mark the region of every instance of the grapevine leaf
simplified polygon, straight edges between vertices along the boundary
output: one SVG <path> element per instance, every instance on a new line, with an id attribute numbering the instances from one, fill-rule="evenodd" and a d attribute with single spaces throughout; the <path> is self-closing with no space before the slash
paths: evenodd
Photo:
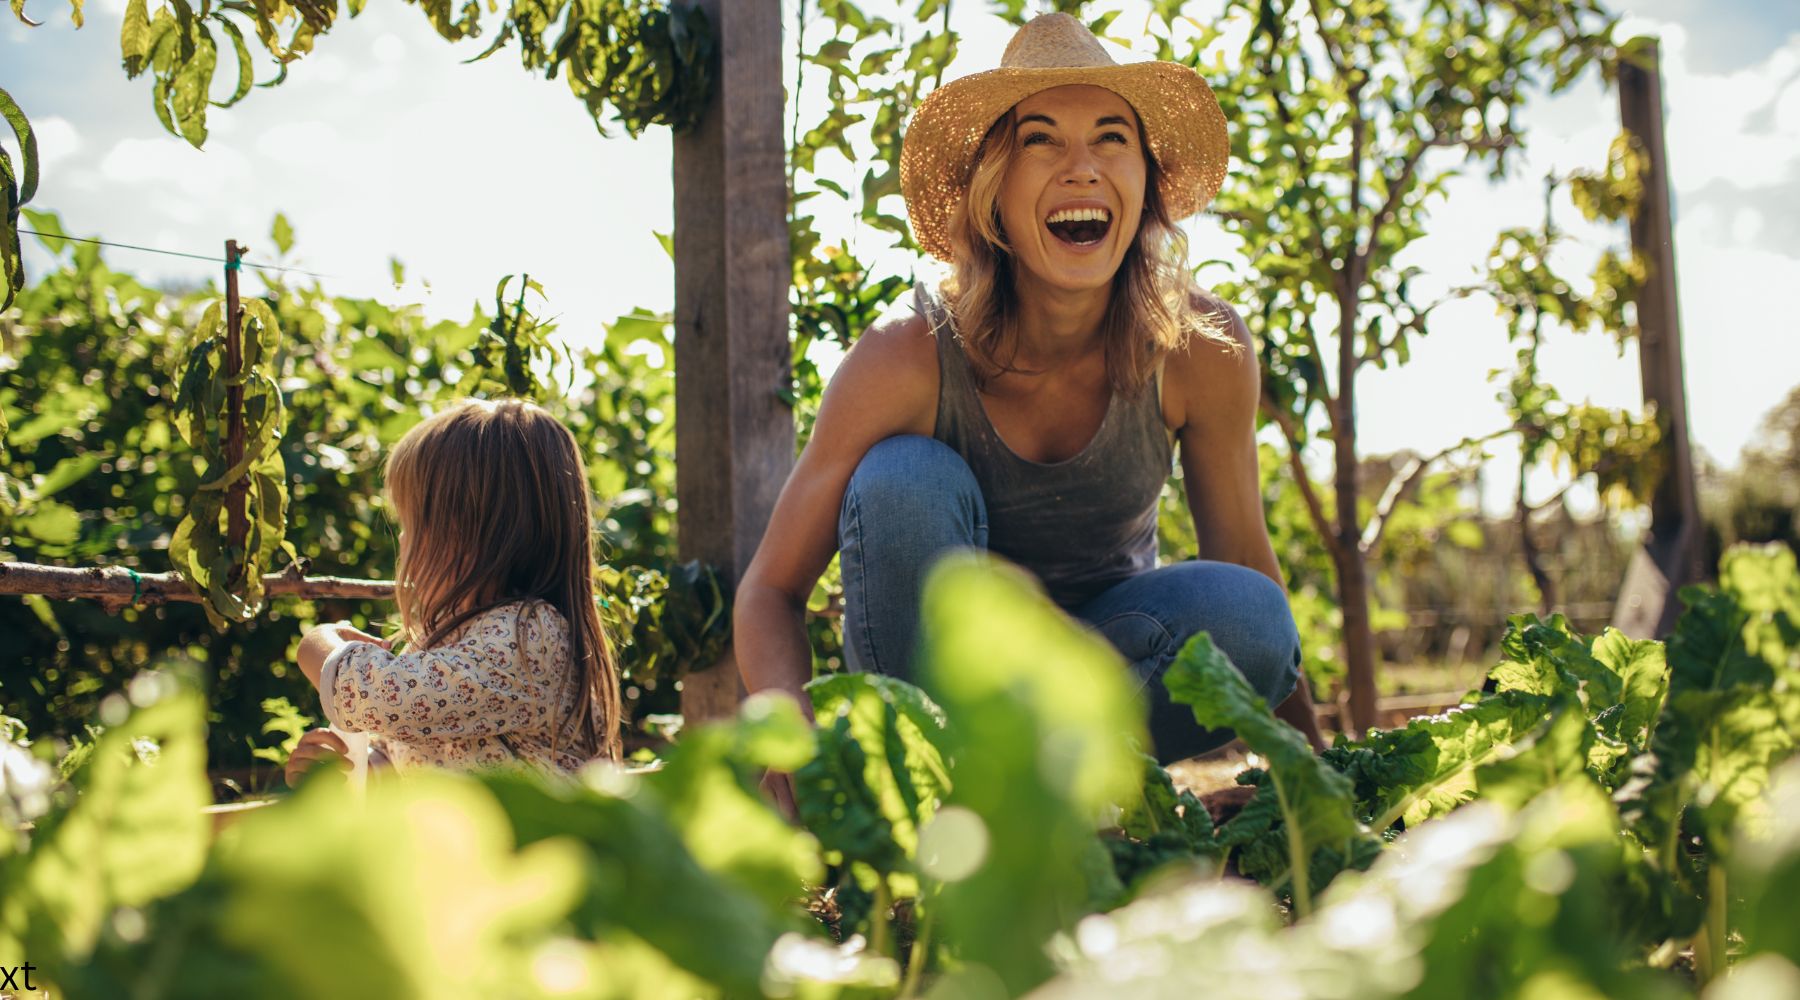
<path id="1" fill-rule="evenodd" d="M 20 150 L 19 175 L 15 175 L 11 156 L 0 146 L 0 311 L 8 308 L 24 285 L 23 260 L 18 235 L 18 220 L 21 207 L 34 196 L 38 182 L 38 157 L 35 136 L 22 110 L 4 89 L 0 89 L 0 117 L 4 117 L 15 134 Z M 15 12 L 21 8 L 15 1 Z"/>
<path id="2" fill-rule="evenodd" d="M 294 241 L 294 229 L 285 214 L 277 213 L 272 223 L 271 230 L 271 236 L 280 255 L 286 255 L 292 248 Z"/>
<path id="3" fill-rule="evenodd" d="M 221 12 L 214 15 L 215 19 L 221 24 L 230 38 L 237 61 L 238 69 L 238 78 L 235 90 L 224 102 L 213 102 L 215 107 L 228 108 L 236 104 L 249 94 L 254 85 L 253 66 L 250 53 L 241 29 Z"/>
<path id="4" fill-rule="evenodd" d="M 5 90 L 0 90 L 0 113 L 10 125 L 20 149 L 19 183 L 15 201 L 8 207 L 7 225 L 16 225 L 16 216 L 20 206 L 30 202 L 35 195 L 39 181 L 39 158 L 35 135 L 24 113 Z"/>
<path id="5" fill-rule="evenodd" d="M 121 49 L 123 64 L 129 78 L 134 78 L 140 75 L 149 59 L 153 48 L 153 38 L 146 0 L 129 0 L 124 17 L 121 33 Z"/>

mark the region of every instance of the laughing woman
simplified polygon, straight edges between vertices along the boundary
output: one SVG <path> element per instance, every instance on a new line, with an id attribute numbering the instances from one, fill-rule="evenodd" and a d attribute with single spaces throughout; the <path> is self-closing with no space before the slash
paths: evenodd
<path id="1" fill-rule="evenodd" d="M 834 551 L 840 551 L 846 597 L 845 644 L 851 668 L 907 677 L 918 625 L 921 579 L 935 557 L 952 548 L 983 547 L 1031 570 L 1062 609 L 1097 629 L 1129 660 L 1150 705 L 1149 726 L 1157 757 L 1166 763 L 1217 747 L 1229 734 L 1201 730 L 1186 706 L 1171 703 L 1160 677 L 1189 636 L 1207 630 L 1261 695 L 1320 745 L 1309 694 L 1298 677 L 1299 642 L 1263 516 L 1254 435 L 1260 380 L 1248 333 L 1233 309 L 1193 285 L 1175 221 L 1200 211 L 1222 184 L 1228 153 L 1224 118 L 1209 88 L 1193 70 L 1171 63 L 1114 64 L 1094 36 L 1070 16 L 1051 13 L 1020 28 L 999 68 L 948 84 L 922 103 L 904 139 L 901 182 L 917 243 L 951 270 L 865 332 L 831 381 L 810 441 L 779 498 L 763 541 L 741 584 L 735 609 L 736 655 L 748 688 L 799 692 L 811 673 L 802 616 L 806 599 Z M 1158 498 L 1178 449 L 1203 560 L 1157 567 Z"/>

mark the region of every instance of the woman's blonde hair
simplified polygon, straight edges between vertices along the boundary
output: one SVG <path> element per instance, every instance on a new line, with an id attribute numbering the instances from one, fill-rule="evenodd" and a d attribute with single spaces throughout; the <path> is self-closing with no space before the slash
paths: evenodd
<path id="1" fill-rule="evenodd" d="M 464 400 L 416 425 L 394 446 L 385 467 L 386 492 L 404 535 L 395 576 L 404 637 L 416 647 L 431 647 L 481 612 L 512 601 L 542 599 L 561 614 L 568 627 L 570 660 L 579 689 L 573 716 L 560 721 L 555 735 L 570 734 L 579 753 L 616 759 L 620 753 L 620 696 L 615 660 L 596 609 L 594 541 L 590 494 L 584 462 L 573 435 L 549 413 L 530 402 L 511 399 L 495 401 Z"/>
<path id="2" fill-rule="evenodd" d="M 1235 351 L 1240 347 L 1218 313 L 1193 308 L 1198 289 L 1188 269 L 1186 239 L 1169 215 L 1159 191 L 1160 172 L 1153 156 L 1145 151 L 1146 175 L 1143 210 L 1138 230 L 1113 280 L 1112 294 L 1101 330 L 1109 378 L 1115 390 L 1136 397 L 1149 384 L 1163 358 L 1196 334 Z M 979 384 L 1013 368 L 1020 337 L 1015 262 L 999 214 L 999 197 L 1006 171 L 1017 149 L 1016 110 L 1010 110 L 987 133 L 975 162 L 963 205 L 952 214 L 949 231 L 954 253 L 953 269 L 942 285 L 946 300 Z"/>

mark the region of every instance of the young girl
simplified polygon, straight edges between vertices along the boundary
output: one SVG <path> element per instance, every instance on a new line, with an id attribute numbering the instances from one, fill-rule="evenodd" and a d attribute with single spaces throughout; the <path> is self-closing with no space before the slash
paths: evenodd
<path id="1" fill-rule="evenodd" d="M 386 490 L 401 529 L 395 593 L 408 652 L 393 653 L 388 642 L 341 623 L 316 626 L 304 636 L 295 655 L 301 671 L 317 686 L 326 717 L 339 730 L 370 733 L 372 746 L 400 770 L 427 765 L 466 769 L 517 762 L 570 771 L 593 759 L 619 757 L 619 692 L 614 660 L 596 609 L 590 496 L 583 462 L 572 434 L 544 410 L 528 401 L 465 401 L 417 425 L 395 446 L 385 468 Z M 345 744 L 333 731 L 320 729 L 304 736 L 288 767 L 290 781 L 318 762 L 347 766 Z"/>

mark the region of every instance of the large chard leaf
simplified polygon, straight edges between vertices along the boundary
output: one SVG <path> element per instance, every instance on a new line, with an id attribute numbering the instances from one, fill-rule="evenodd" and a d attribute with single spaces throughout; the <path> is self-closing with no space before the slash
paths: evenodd
<path id="1" fill-rule="evenodd" d="M 1789 762 L 1776 771 L 1766 803 L 1752 822 L 1741 826 L 1732 864 L 1733 883 L 1744 896 L 1738 911 L 1746 956 L 1772 952 L 1800 965 L 1800 762 Z"/>
<path id="2" fill-rule="evenodd" d="M 1121 808 L 1118 836 L 1109 836 L 1105 841 L 1115 872 L 1123 886 L 1134 887 L 1142 884 L 1146 877 L 1168 866 L 1200 866 L 1215 873 L 1223 862 L 1226 847 L 1219 841 L 1207 808 L 1189 790 L 1177 790 L 1168 772 L 1151 756 L 1142 757 L 1143 780 L 1141 794 L 1128 799 Z"/>
<path id="3" fill-rule="evenodd" d="M 465 777 L 429 772 L 371 786 L 366 801 L 357 801 L 342 782 L 312 781 L 288 802 L 253 811 L 223 833 L 198 881 L 185 891 L 114 924 L 98 955 L 65 982 L 70 997 L 147 996 L 190 998 L 245 996 L 283 1000 L 327 995 L 354 998 L 529 994 L 542 990 L 540 950 L 566 918 L 580 893 L 583 858 L 572 840 L 558 838 L 517 850 L 505 815 L 476 781 Z"/>
<path id="4" fill-rule="evenodd" d="M 1189 882 L 1139 899 L 1116 911 L 1085 920 L 1062 954 L 1061 975 L 1030 995 L 1030 1000 L 1183 1000 L 1198 996 L 1325 998 L 1488 998 L 1625 996 L 1656 1000 L 1686 995 L 1672 976 L 1643 971 L 1614 927 L 1606 893 L 1618 870 L 1617 816 L 1592 781 L 1556 788 L 1517 813 L 1480 803 L 1404 834 L 1368 872 L 1346 875 L 1324 893 L 1317 913 L 1284 928 L 1263 894 L 1235 882 Z"/>
<path id="5" fill-rule="evenodd" d="M 1444 813 L 1469 800 L 1475 792 L 1474 770 L 1511 753 L 1512 743 L 1526 736 L 1546 718 L 1555 700 L 1551 696 L 1514 689 L 1504 691 L 1438 715 L 1413 719 L 1405 728 L 1373 732 L 1362 742 L 1330 748 L 1323 757 L 1353 780 L 1357 800 L 1372 819 L 1371 829 L 1384 830 L 1397 821 L 1404 821 L 1409 827 Z"/>
<path id="6" fill-rule="evenodd" d="M 1568 783 L 1592 784 L 1587 765 L 1596 735 L 1579 708 L 1571 704 L 1560 711 L 1534 733 L 1519 742 L 1510 753 L 1479 768 L 1474 775 L 1479 799 L 1518 810 L 1548 789 Z"/>
<path id="7" fill-rule="evenodd" d="M 1800 613 L 1793 556 L 1785 550 L 1737 548 L 1727 553 L 1721 567 L 1721 589 L 1690 587 L 1681 592 L 1687 608 L 1678 620 L 1667 650 L 1671 671 L 1667 700 L 1651 737 L 1654 766 L 1646 766 L 1621 793 L 1627 817 L 1667 870 L 1674 870 L 1683 812 L 1695 806 L 1715 850 L 1723 848 L 1724 838 L 1742 808 L 1757 799 L 1767 787 L 1771 766 L 1794 751 L 1795 731 L 1790 722 L 1800 716 L 1800 663 L 1795 663 L 1796 626 Z"/>
<path id="8" fill-rule="evenodd" d="M 1135 794 L 1142 775 L 1133 743 L 1143 746 L 1143 711 L 1116 651 L 1063 616 L 1018 572 L 972 557 L 946 560 L 930 575 L 924 595 L 923 672 L 927 687 L 951 720 L 947 734 L 952 790 L 922 838 L 933 842 L 923 868 L 944 883 L 939 910 L 947 939 L 954 939 L 962 965 L 945 976 L 947 996 L 985 981 L 1018 996 L 1053 973 L 1046 946 L 1054 933 L 1068 929 L 1089 909 L 1091 897 L 1116 892 L 1105 856 L 1095 833 L 1096 818 L 1107 806 Z"/>
<path id="9" fill-rule="evenodd" d="M 1602 766 L 1646 748 L 1650 728 L 1667 690 L 1668 674 L 1661 643 L 1650 640 L 1633 640 L 1610 627 L 1592 641 L 1573 632 L 1560 614 L 1544 622 L 1528 615 L 1514 617 L 1501 645 L 1506 659 L 1490 673 L 1500 692 L 1514 690 L 1555 697 L 1577 697 L 1604 743 L 1622 748 L 1618 754 L 1602 753 L 1595 763 Z M 1610 777 L 1610 770 L 1601 769 L 1601 776 Z"/>
<path id="10" fill-rule="evenodd" d="M 522 773 L 495 773 L 482 778 L 506 812 L 521 845 L 567 836 L 582 847 L 581 899 L 573 916 L 582 934 L 634 957 L 632 968 L 643 967 L 645 980 L 657 979 L 654 959 L 640 954 L 637 941 L 666 957 L 666 962 L 730 995 L 756 995 L 770 949 L 794 924 L 779 902 L 772 903 L 753 889 L 702 864 L 686 846 L 682 830 L 663 815 L 660 805 L 642 786 L 642 779 L 613 772 L 595 772 L 584 785 Z M 767 853 L 779 855 L 789 847 L 785 830 L 764 844 Z M 738 835 L 749 839 L 763 834 L 754 827 Z"/>
<path id="11" fill-rule="evenodd" d="M 818 729 L 819 753 L 793 775 L 797 810 L 801 824 L 817 838 L 831 861 L 841 864 L 861 862 L 884 874 L 904 870 L 916 848 L 916 828 L 901 806 L 890 811 L 866 773 L 872 767 L 885 771 L 883 758 L 870 758 L 852 732 L 849 718 L 841 716 Z M 897 824 L 904 823 L 911 832 L 912 853 L 900 844 Z"/>
<path id="12" fill-rule="evenodd" d="M 840 852 L 845 860 L 864 861 L 885 874 L 910 869 L 918 847 L 918 829 L 934 814 L 950 783 L 943 751 L 944 723 L 943 711 L 919 689 L 893 678 L 864 674 L 839 674 L 820 678 L 807 686 L 819 724 L 820 755 L 795 773 L 795 789 L 802 820 L 828 850 Z"/>
<path id="13" fill-rule="evenodd" d="M 1590 714 L 1603 717 L 1595 722 L 1603 735 L 1623 743 L 1633 754 L 1647 749 L 1650 732 L 1668 689 L 1669 675 L 1663 644 L 1652 640 L 1632 640 L 1616 629 L 1608 628 L 1592 644 L 1593 658 L 1619 677 L 1619 693 L 1616 712 L 1590 710 Z"/>
<path id="14" fill-rule="evenodd" d="M 808 762 L 817 750 L 812 732 L 792 699 L 766 694 L 747 698 L 735 720 L 699 726 L 687 731 L 665 757 L 664 767 L 646 779 L 647 791 L 656 796 L 667 819 L 678 830 L 689 852 L 705 867 L 753 891 L 772 907 L 804 896 L 806 886 L 823 878 L 817 841 L 807 832 L 791 828 L 768 804 L 757 787 L 765 770 L 793 771 Z"/>
<path id="15" fill-rule="evenodd" d="M 1684 937 L 1705 925 L 1701 951 L 1706 972 L 1722 968 L 1725 941 L 1726 869 L 1735 827 L 1767 789 L 1772 768 L 1794 753 L 1800 707 L 1793 639 L 1800 608 L 1791 553 L 1741 547 L 1727 553 L 1721 568 L 1721 588 L 1689 587 L 1681 595 L 1687 606 L 1666 646 L 1670 670 L 1668 694 L 1650 737 L 1650 751 L 1631 762 L 1630 777 L 1616 795 L 1629 830 L 1646 849 L 1648 890 L 1656 933 L 1666 937 Z"/>
<path id="16" fill-rule="evenodd" d="M 1270 785 L 1281 815 L 1296 903 L 1303 914 L 1311 909 L 1311 869 L 1314 852 L 1326 847 L 1347 856 L 1354 854 L 1354 842 L 1369 836 L 1354 813 L 1351 781 L 1317 757 L 1300 732 L 1278 720 L 1226 656 L 1203 632 L 1189 641 L 1164 676 L 1173 700 L 1189 705 L 1203 728 L 1230 728 L 1254 751 L 1266 758 Z"/>
<path id="17" fill-rule="evenodd" d="M 129 687 L 131 713 L 100 735 L 71 779 L 73 795 L 67 806 L 39 819 L 27 852 L 8 857 L 0 869 L 0 944 L 24 945 L 14 953 L 39 956 L 51 979 L 62 981 L 59 963 L 83 964 L 116 907 L 141 907 L 184 888 L 198 876 L 205 856 L 210 826 L 202 810 L 212 799 L 205 773 L 205 707 L 202 694 L 163 673 L 138 676 Z"/>

